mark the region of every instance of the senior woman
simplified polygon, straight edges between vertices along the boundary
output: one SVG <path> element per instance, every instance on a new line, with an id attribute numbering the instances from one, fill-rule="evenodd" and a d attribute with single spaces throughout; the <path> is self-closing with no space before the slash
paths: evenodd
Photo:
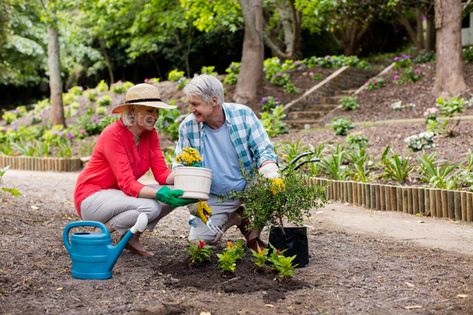
<path id="1" fill-rule="evenodd" d="M 166 186 L 175 183 L 173 174 L 166 164 L 160 146 L 159 138 L 155 126 L 158 116 L 158 109 L 166 110 L 176 108 L 165 103 L 161 100 L 159 91 L 155 86 L 148 84 L 137 84 L 127 91 L 125 103 L 121 104 L 113 109 L 111 113 L 121 113 L 121 118 L 105 128 L 99 136 L 89 162 L 78 178 L 74 193 L 74 200 L 78 215 L 85 220 L 98 221 L 104 223 L 111 232 L 116 231 L 122 236 L 134 225 L 140 213 L 146 213 L 148 217 L 148 230 L 152 230 L 160 219 L 169 213 L 176 207 L 186 205 L 196 201 L 189 199 L 179 198 L 183 192 L 179 190 L 173 190 Z M 151 252 L 146 250 L 139 239 L 142 233 L 137 233 L 128 241 L 127 248 L 139 255 L 147 257 L 155 255 Z M 137 180 L 151 169 L 155 179 L 160 185 L 144 185 Z"/>

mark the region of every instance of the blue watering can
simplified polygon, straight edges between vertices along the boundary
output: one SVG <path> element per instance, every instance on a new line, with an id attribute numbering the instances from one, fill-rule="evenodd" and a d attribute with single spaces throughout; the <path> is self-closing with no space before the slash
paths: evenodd
<path id="1" fill-rule="evenodd" d="M 72 277 L 80 279 L 108 279 L 112 277 L 112 271 L 113 267 L 128 241 L 137 231 L 142 232 L 146 229 L 148 222 L 147 214 L 143 213 L 139 215 L 135 224 L 116 245 L 112 245 L 112 238 L 107 228 L 103 223 L 94 221 L 82 221 L 70 223 L 65 227 L 63 235 L 64 244 L 72 260 Z M 101 229 L 101 233 L 89 232 L 78 232 L 72 234 L 69 242 L 69 233 L 71 229 L 77 227 L 96 227 Z"/>

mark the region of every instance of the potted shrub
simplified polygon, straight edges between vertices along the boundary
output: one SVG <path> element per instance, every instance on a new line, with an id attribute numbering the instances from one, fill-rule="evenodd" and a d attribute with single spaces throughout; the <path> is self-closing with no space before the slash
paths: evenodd
<path id="1" fill-rule="evenodd" d="M 320 186 L 309 184 L 306 176 L 292 170 L 283 174 L 283 178 L 271 179 L 267 179 L 259 174 L 255 174 L 249 179 L 246 187 L 243 191 L 234 193 L 234 197 L 241 198 L 245 206 L 243 215 L 251 220 L 250 229 L 261 229 L 266 226 L 270 226 L 269 243 L 276 248 L 282 250 L 288 250 L 284 253 L 289 256 L 297 255 L 294 263 L 301 267 L 306 266 L 308 262 L 307 228 L 303 226 L 303 221 L 305 217 L 310 215 L 309 211 L 314 208 L 318 208 L 324 205 L 326 200 L 325 193 L 325 188 Z M 284 226 L 284 222 L 293 224 L 294 226 Z"/>
<path id="2" fill-rule="evenodd" d="M 197 150 L 186 146 L 176 158 L 177 163 L 184 165 L 176 168 L 175 169 L 174 188 L 184 190 L 183 198 L 188 198 L 202 200 L 208 200 L 209 196 L 212 175 L 212 171 L 210 169 L 202 167 L 202 158 Z"/>

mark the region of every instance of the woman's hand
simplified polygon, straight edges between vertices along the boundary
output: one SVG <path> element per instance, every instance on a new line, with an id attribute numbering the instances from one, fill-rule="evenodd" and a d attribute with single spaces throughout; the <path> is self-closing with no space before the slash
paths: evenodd
<path id="1" fill-rule="evenodd" d="M 167 186 L 163 186 L 156 192 L 155 199 L 162 202 L 170 205 L 174 207 L 178 207 L 187 205 L 193 203 L 197 202 L 198 200 L 193 199 L 181 198 L 177 198 L 183 195 L 183 190 L 173 189 L 171 189 Z"/>

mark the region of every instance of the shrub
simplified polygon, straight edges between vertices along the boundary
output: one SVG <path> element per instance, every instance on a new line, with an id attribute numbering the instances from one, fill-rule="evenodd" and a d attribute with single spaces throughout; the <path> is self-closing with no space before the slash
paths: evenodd
<path id="1" fill-rule="evenodd" d="M 335 132 L 336 135 L 346 136 L 347 135 L 349 130 L 354 128 L 354 126 L 352 122 L 348 119 L 344 118 L 334 118 L 332 121 L 332 128 Z"/>
<path id="2" fill-rule="evenodd" d="M 96 89 L 98 93 L 102 93 L 108 91 L 109 89 L 109 87 L 107 83 L 103 80 L 102 79 L 96 87 Z"/>
<path id="3" fill-rule="evenodd" d="M 359 108 L 359 106 L 360 106 L 356 97 L 346 96 L 345 96 L 340 99 L 340 104 L 343 109 L 347 111 L 353 110 Z"/>
<path id="4" fill-rule="evenodd" d="M 260 102 L 260 103 L 262 106 L 263 111 L 267 112 L 272 110 L 276 107 L 281 105 L 281 100 L 280 102 L 279 98 L 271 96 L 266 96 L 268 97 L 263 97 Z"/>
<path id="5" fill-rule="evenodd" d="M 382 78 L 373 78 L 369 80 L 368 83 L 367 89 L 370 91 L 378 89 L 385 86 L 384 79 Z"/>
<path id="6" fill-rule="evenodd" d="M 408 146 L 408 148 L 415 152 L 430 148 L 435 147 L 434 138 L 434 134 L 431 132 L 423 132 L 417 135 L 413 135 L 405 138 L 404 141 Z"/>
<path id="7" fill-rule="evenodd" d="M 168 80 L 175 82 L 177 82 L 182 78 L 184 77 L 184 71 L 180 71 L 176 69 L 174 69 L 168 73 Z"/>
<path id="8" fill-rule="evenodd" d="M 218 74 L 215 70 L 215 66 L 203 66 L 201 69 L 201 74 L 205 74 L 215 76 L 219 75 Z"/>
<path id="9" fill-rule="evenodd" d="M 282 134 L 289 132 L 287 126 L 283 120 L 286 116 L 283 110 L 283 106 L 277 106 L 269 112 L 263 112 L 261 115 L 261 119 L 263 126 L 270 137 L 273 137 Z"/>
<path id="10" fill-rule="evenodd" d="M 208 245 L 203 242 L 204 241 L 200 241 L 197 243 L 190 242 L 188 249 L 189 258 L 192 264 L 200 264 L 204 262 L 209 261 L 212 253 L 213 251 L 213 246 Z"/>
<path id="11" fill-rule="evenodd" d="M 169 135 L 172 140 L 177 140 L 178 138 L 179 126 L 182 121 L 186 115 L 181 115 L 179 109 L 173 109 L 171 110 L 161 111 L 159 117 L 157 121 L 157 126 L 159 130 Z"/>
<path id="12" fill-rule="evenodd" d="M 305 216 L 308 216 L 311 209 L 321 207 L 325 202 L 325 197 L 324 188 L 320 186 L 311 185 L 306 182 L 306 177 L 294 171 L 283 173 L 283 178 L 269 179 L 265 178 L 258 173 L 251 175 L 246 173 L 246 178 L 248 183 L 243 191 L 232 193 L 232 197 L 241 198 L 245 205 L 244 212 L 244 216 L 250 219 L 251 223 L 249 229 L 262 228 L 269 225 L 283 226 L 284 219 L 297 225 L 301 225 Z"/>
<path id="13" fill-rule="evenodd" d="M 105 95 L 103 96 L 97 100 L 97 106 L 102 107 L 107 106 L 111 104 L 111 97 L 109 95 Z"/>
<path id="14" fill-rule="evenodd" d="M 225 77 L 224 82 L 226 84 L 232 85 L 236 84 L 238 80 L 238 76 L 240 69 L 240 63 L 238 62 L 232 62 L 228 68 L 224 71 L 229 74 Z"/>

